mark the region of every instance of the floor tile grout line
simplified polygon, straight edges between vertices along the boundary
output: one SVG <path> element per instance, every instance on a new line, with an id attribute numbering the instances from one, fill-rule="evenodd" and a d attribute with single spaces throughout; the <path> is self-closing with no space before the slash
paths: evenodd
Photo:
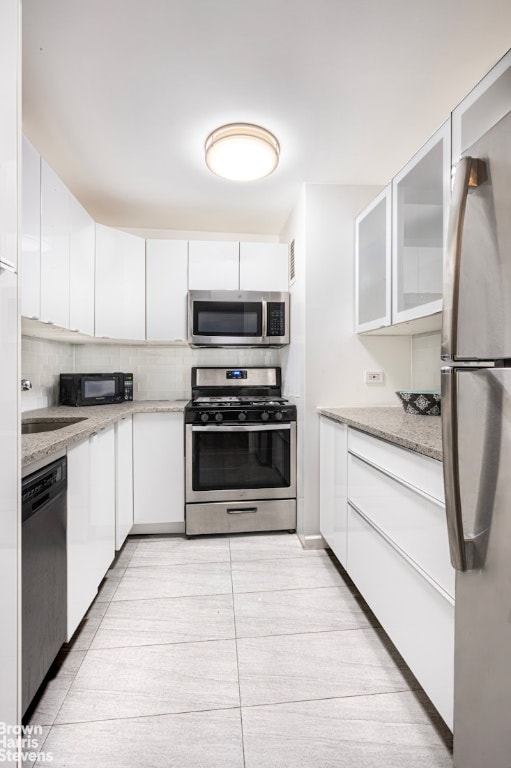
<path id="1" fill-rule="evenodd" d="M 247 704 L 236 706 L 214 707 L 203 709 L 187 709 L 170 712 L 164 711 L 118 717 L 110 717 L 98 719 L 78 720 L 72 720 L 58 723 L 54 722 L 52 726 L 42 726 L 49 728 L 107 722 L 115 722 L 121 720 L 133 720 L 157 717 L 169 717 L 190 714 L 201 714 L 207 712 L 220 712 L 240 710 L 241 717 L 243 709 L 255 709 L 267 707 L 278 707 L 296 704 L 353 699 L 381 696 L 391 696 L 405 694 L 413 694 L 422 692 L 422 687 L 414 688 L 407 688 L 385 691 L 366 692 L 336 696 L 317 697 L 251 704 Z M 242 743 L 243 741 L 243 726 L 242 728 Z M 46 739 L 50 736 L 48 731 Z"/>
<path id="2" fill-rule="evenodd" d="M 130 565 L 126 566 L 126 570 L 138 570 L 148 568 L 160 568 L 186 566 L 222 564 L 227 564 L 231 562 L 228 558 L 223 560 L 199 561 L 186 561 L 175 563 L 159 564 L 151 563 L 153 564 Z"/>
<path id="3" fill-rule="evenodd" d="M 241 705 L 241 709 L 255 709 L 263 707 L 273 707 L 286 706 L 292 704 L 310 703 L 324 701 L 330 701 L 362 698 L 382 696 L 389 696 L 405 694 L 413 694 L 424 691 L 420 686 L 416 688 L 406 688 L 389 691 L 379 691 L 349 694 L 342 696 L 334 696 L 318 697 L 272 702 L 268 702 L 253 704 L 245 704 Z"/>
<path id="4" fill-rule="evenodd" d="M 116 650 L 147 647 L 176 646 L 196 643 L 223 642 L 235 640 L 258 640 L 309 635 L 317 635 L 335 632 L 344 632 L 365 631 L 369 629 L 381 629 L 380 625 L 376 628 L 371 625 L 360 627 L 332 628 L 328 629 L 291 632 L 283 632 L 261 635 L 237 635 L 226 637 L 218 637 L 156 642 L 144 642 L 126 645 L 108 645 L 85 649 L 80 650 L 91 651 Z M 94 638 L 99 630 L 99 626 L 94 633 Z M 106 613 L 101 621 L 106 617 Z M 235 626 L 235 634 L 237 630 Z"/>
<path id="5" fill-rule="evenodd" d="M 114 723 L 120 721 L 145 719 L 159 717 L 168 717 L 209 713 L 241 710 L 241 706 L 227 706 L 223 707 L 219 707 L 204 709 L 181 710 L 172 712 L 158 712 L 146 714 L 132 715 L 121 717 L 111 717 L 94 720 L 75 720 L 57 723 L 50 727 L 58 728 L 79 725 L 85 725 L 95 723 L 110 722 Z M 46 738 L 50 735 L 48 734 Z"/>
<path id="6" fill-rule="evenodd" d="M 99 601 L 107 603 L 115 602 L 116 604 L 130 602 L 139 602 L 143 601 L 148 602 L 160 600 L 170 600 L 193 599 L 200 599 L 218 597 L 223 597 L 231 595 L 231 590 L 227 592 L 220 592 L 200 594 L 167 595 L 155 597 L 130 598 L 105 601 Z"/>
<path id="7" fill-rule="evenodd" d="M 236 662 L 238 681 L 238 691 L 240 706 L 239 710 L 240 714 L 241 741 L 242 745 L 243 764 L 244 768 L 246 765 L 244 732 L 243 723 L 243 717 L 241 705 L 242 704 L 241 693 L 240 673 L 239 662 L 237 635 L 235 600 L 234 586 L 232 568 L 232 558 L 231 560 L 231 567 L 230 571 L 232 594 L 233 618 L 234 626 Z M 231 543 L 229 538 L 229 553 L 231 557 Z"/>
<path id="8" fill-rule="evenodd" d="M 93 648 L 89 648 L 88 652 L 92 653 L 113 650 L 126 650 L 138 648 L 159 648 L 168 646 L 170 647 L 194 644 L 232 642 L 236 640 L 236 637 L 228 637 L 224 638 L 215 638 L 170 642 L 148 643 L 142 643 L 134 645 L 114 646 L 108 646 Z"/>
<path id="9" fill-rule="evenodd" d="M 124 598 L 119 598 L 115 600 L 112 599 L 107 602 L 118 604 L 128 602 L 137 602 L 153 600 L 158 600 L 175 599 L 200 597 L 204 598 L 213 597 L 218 597 L 230 595 L 230 591 L 227 592 L 185 595 L 164 595 L 156 597 Z"/>

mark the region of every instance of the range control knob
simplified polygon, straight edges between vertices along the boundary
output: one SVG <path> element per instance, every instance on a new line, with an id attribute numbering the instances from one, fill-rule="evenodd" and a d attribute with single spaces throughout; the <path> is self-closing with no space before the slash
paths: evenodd
<path id="1" fill-rule="evenodd" d="M 270 417 L 268 412 L 267 411 L 263 411 L 261 414 L 261 420 L 266 421 L 268 421 Z"/>
<path id="2" fill-rule="evenodd" d="M 246 413 L 244 412 L 239 412 L 238 415 L 238 420 L 241 421 L 245 421 L 247 417 Z"/>
<path id="3" fill-rule="evenodd" d="M 275 413 L 275 420 L 278 421 L 282 421 L 283 415 L 281 411 L 279 411 Z"/>
<path id="4" fill-rule="evenodd" d="M 223 418 L 223 415 L 219 412 L 218 411 L 215 415 L 215 421 L 219 423 L 222 422 Z"/>
<path id="5" fill-rule="evenodd" d="M 208 413 L 204 413 L 206 412 L 202 413 L 200 417 L 202 422 L 205 423 L 209 421 L 209 417 Z"/>

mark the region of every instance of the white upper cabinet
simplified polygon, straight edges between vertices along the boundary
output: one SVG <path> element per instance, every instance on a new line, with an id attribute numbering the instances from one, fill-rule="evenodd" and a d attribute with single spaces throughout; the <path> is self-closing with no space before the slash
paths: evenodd
<path id="1" fill-rule="evenodd" d="M 24 137 L 22 143 L 22 233 L 20 249 L 21 315 L 40 320 L 41 311 L 41 159 L 39 154 Z"/>
<path id="2" fill-rule="evenodd" d="M 21 74 L 19 66 L 19 51 L 21 47 L 18 28 L 19 3 L 14 0 L 2 3 L 2 15 L 0 19 L 0 199 L 0 260 L 8 269 L 17 270 L 18 184 L 18 132 L 20 120 L 18 96 L 19 80 Z"/>
<path id="3" fill-rule="evenodd" d="M 356 332 L 363 332 L 387 326 L 391 323 L 391 185 L 388 185 L 355 220 L 355 316 Z"/>
<path id="4" fill-rule="evenodd" d="M 288 245 L 284 243 L 250 243 L 240 242 L 240 255 L 239 284 L 240 290 L 255 290 L 285 292 L 289 290 L 288 267 Z"/>
<path id="5" fill-rule="evenodd" d="M 70 194 L 60 179 L 43 159 L 41 163 L 41 320 L 65 328 L 69 328 L 69 232 L 70 228 L 69 213 Z"/>
<path id="6" fill-rule="evenodd" d="M 142 238 L 101 225 L 96 224 L 95 317 L 95 337 L 137 340 L 145 340 L 145 242 Z"/>
<path id="7" fill-rule="evenodd" d="M 189 265 L 188 286 L 190 290 L 239 290 L 239 242 L 232 242 L 189 241 Z"/>
<path id="8" fill-rule="evenodd" d="M 455 109 L 452 114 L 452 161 L 455 165 L 464 151 L 468 148 L 511 110 L 511 51 L 509 51 L 472 90 Z"/>
<path id="9" fill-rule="evenodd" d="M 450 121 L 447 121 L 395 177 L 392 183 L 392 323 L 399 323 L 440 312 L 442 308 L 443 270 L 443 258 L 446 235 L 450 193 Z"/>
<path id="10" fill-rule="evenodd" d="M 146 335 L 147 340 L 167 340 L 171 341 L 186 340 L 187 336 L 186 320 L 187 314 L 188 249 L 188 242 L 175 240 L 146 240 Z"/>
<path id="11" fill-rule="evenodd" d="M 94 336 L 94 281 L 95 259 L 95 223 L 93 219 L 74 197 L 70 195 L 70 252 L 69 275 L 69 301 L 70 329 Z"/>

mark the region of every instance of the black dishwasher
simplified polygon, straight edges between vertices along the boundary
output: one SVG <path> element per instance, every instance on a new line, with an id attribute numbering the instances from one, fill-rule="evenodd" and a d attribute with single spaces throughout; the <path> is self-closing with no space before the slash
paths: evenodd
<path id="1" fill-rule="evenodd" d="M 22 708 L 25 713 L 62 645 L 67 640 L 67 569 L 66 546 L 67 496 L 67 460 L 64 456 L 23 479 L 22 484 Z"/>

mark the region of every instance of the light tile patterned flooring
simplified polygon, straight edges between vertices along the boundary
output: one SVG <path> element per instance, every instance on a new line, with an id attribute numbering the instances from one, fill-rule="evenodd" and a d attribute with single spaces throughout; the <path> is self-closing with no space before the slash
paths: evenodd
<path id="1" fill-rule="evenodd" d="M 288 533 L 194 539 L 163 537 L 129 538 L 105 580 L 96 599 L 70 645 L 61 654 L 59 671 L 47 686 L 30 721 L 43 727 L 45 741 L 40 748 L 53 754 L 53 768 L 337 768 L 452 768 L 449 734 L 356 591 L 344 579 L 326 551 L 304 551 L 296 536 Z"/>

